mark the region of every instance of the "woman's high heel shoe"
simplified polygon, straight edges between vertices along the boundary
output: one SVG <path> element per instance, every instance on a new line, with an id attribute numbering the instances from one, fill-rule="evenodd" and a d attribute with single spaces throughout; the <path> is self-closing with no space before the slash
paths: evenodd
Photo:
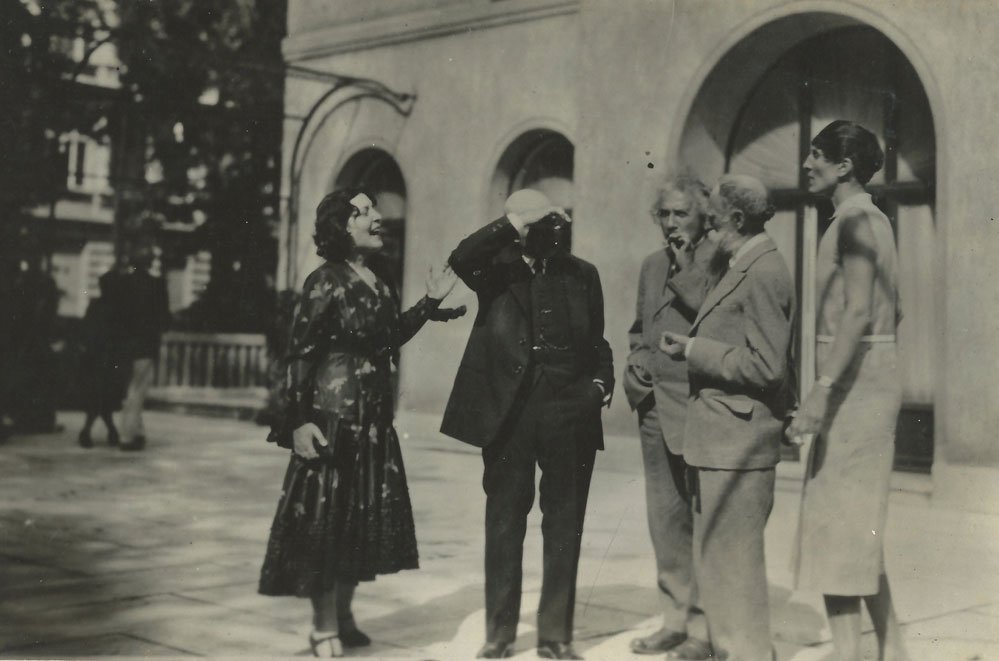
<path id="1" fill-rule="evenodd" d="M 342 643 L 345 648 L 353 648 L 369 646 L 372 642 L 370 638 L 358 628 L 352 615 L 344 618 L 338 618 L 339 637 Z"/>
<path id="2" fill-rule="evenodd" d="M 354 629 L 341 632 L 340 639 L 344 647 L 351 648 L 363 647 L 371 645 L 371 638 L 359 629 L 355 628 Z"/>
<path id="3" fill-rule="evenodd" d="M 329 634 L 312 631 L 309 636 L 309 643 L 313 656 L 319 658 L 335 658 L 344 656 L 343 647 L 337 633 Z"/>

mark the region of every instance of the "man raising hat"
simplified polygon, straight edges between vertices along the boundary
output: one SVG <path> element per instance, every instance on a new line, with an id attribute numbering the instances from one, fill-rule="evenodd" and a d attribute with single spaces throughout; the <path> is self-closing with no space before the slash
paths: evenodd
<path id="1" fill-rule="evenodd" d="M 595 266 L 567 252 L 569 219 L 540 192 L 526 189 L 509 196 L 505 215 L 463 239 L 448 259 L 455 273 L 478 295 L 477 314 L 442 422 L 442 433 L 482 449 L 486 503 L 486 643 L 477 656 L 481 658 L 504 658 L 512 655 L 520 613 L 523 543 L 527 517 L 534 501 L 535 467 L 541 468 L 540 497 L 544 543 L 543 577 L 538 615 L 538 654 L 540 658 L 579 659 L 572 646 L 575 587 L 583 520 L 595 454 L 603 445 L 600 407 L 609 403 L 614 383 L 611 349 L 605 338 L 602 287 Z"/>

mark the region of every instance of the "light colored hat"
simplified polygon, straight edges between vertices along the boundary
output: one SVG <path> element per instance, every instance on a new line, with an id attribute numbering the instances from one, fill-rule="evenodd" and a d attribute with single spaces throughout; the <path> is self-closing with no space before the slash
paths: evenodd
<path id="1" fill-rule="evenodd" d="M 542 193 L 534 189 L 526 188 L 514 192 L 508 197 L 505 203 L 504 209 L 506 213 L 511 213 L 520 214 L 535 210 L 552 208 L 552 202 Z"/>

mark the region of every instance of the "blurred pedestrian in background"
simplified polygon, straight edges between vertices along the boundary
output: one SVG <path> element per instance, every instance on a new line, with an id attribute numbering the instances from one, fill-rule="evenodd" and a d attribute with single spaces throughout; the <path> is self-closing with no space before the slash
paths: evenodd
<path id="1" fill-rule="evenodd" d="M 8 353 L 3 369 L 7 374 L 7 412 L 13 421 L 15 431 L 23 433 L 42 433 L 55 431 L 55 356 L 51 346 L 58 305 L 59 293 L 53 278 L 43 270 L 43 252 L 39 243 L 32 238 L 24 241 L 21 247 L 21 255 L 7 293 L 7 301 L 3 314 L 9 315 L 5 340 Z"/>
<path id="2" fill-rule="evenodd" d="M 86 448 L 93 447 L 91 429 L 98 416 L 104 422 L 107 432 L 107 441 L 110 446 L 118 446 L 120 437 L 111 413 L 120 409 L 129 375 L 129 365 L 123 354 L 120 342 L 116 341 L 110 315 L 111 311 L 106 298 L 99 298 L 90 302 L 83 321 L 82 344 L 79 381 L 81 389 L 80 394 L 86 418 L 78 437 L 79 446 Z"/>
<path id="3" fill-rule="evenodd" d="M 122 423 L 123 441 L 120 446 L 123 451 L 136 451 L 144 449 L 146 442 L 142 413 L 146 396 L 152 384 L 162 333 L 168 328 L 171 319 L 165 281 L 153 273 L 159 273 L 159 249 L 151 239 L 139 238 L 126 247 L 124 260 L 114 269 L 100 278 L 101 296 L 107 299 L 109 320 L 113 340 L 117 345 L 114 349 L 130 366 L 130 378 L 123 406 Z"/>

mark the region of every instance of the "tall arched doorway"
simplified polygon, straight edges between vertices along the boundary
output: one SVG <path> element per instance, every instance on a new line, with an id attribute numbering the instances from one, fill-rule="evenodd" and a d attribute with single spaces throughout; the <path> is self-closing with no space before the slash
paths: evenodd
<path id="1" fill-rule="evenodd" d="M 489 207 L 490 217 L 500 217 L 503 213 L 503 203 L 512 192 L 525 188 L 532 188 L 545 193 L 552 203 L 565 209 L 571 217 L 574 201 L 573 188 L 574 146 L 563 134 L 547 129 L 537 129 L 525 132 L 515 139 L 504 151 L 498 162 L 491 181 Z"/>
<path id="2" fill-rule="evenodd" d="M 932 363 L 935 322 L 934 298 L 935 180 L 936 148 L 932 116 L 924 88 L 912 66 L 903 54 L 883 33 L 840 16 L 810 14 L 795 16 L 764 26 L 737 45 L 708 76 L 689 116 L 680 147 L 681 158 L 712 177 L 723 172 L 749 173 L 762 179 L 773 192 L 779 211 L 768 227 L 797 280 L 801 314 L 798 353 L 802 386 L 808 388 L 814 377 L 814 254 L 832 212 L 831 205 L 804 192 L 802 166 L 812 136 L 833 119 L 852 119 L 871 129 L 881 138 L 886 154 L 885 166 L 871 182 L 870 191 L 895 228 L 900 262 L 900 291 L 905 319 L 898 332 L 903 399 L 896 454 L 896 468 L 927 471 L 933 459 L 933 376 Z M 747 78 L 744 54 L 755 46 L 768 53 L 765 63 Z"/>
<path id="3" fill-rule="evenodd" d="M 406 187 L 401 170 L 395 160 L 389 153 L 377 148 L 367 148 L 356 153 L 347 160 L 335 180 L 335 187 L 360 186 L 367 188 L 375 195 L 376 206 L 382 217 L 384 247 L 382 253 L 387 260 L 397 291 L 402 292 L 403 267 L 405 248 Z"/>

